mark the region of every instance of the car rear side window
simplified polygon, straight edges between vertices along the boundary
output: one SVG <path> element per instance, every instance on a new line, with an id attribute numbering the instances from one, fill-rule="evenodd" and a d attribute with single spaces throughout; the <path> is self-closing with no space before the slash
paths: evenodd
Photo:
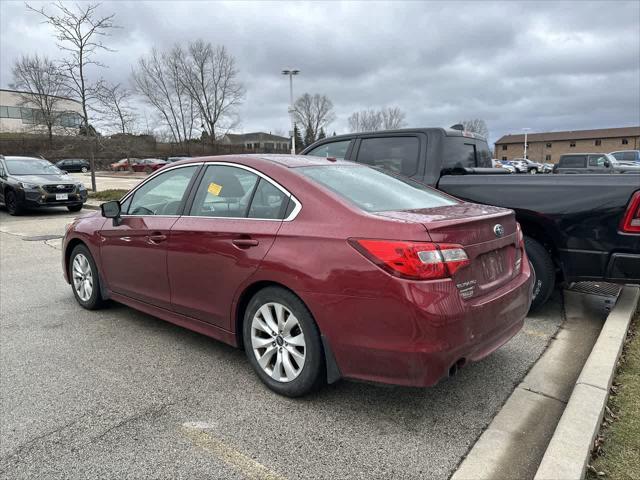
<path id="1" fill-rule="evenodd" d="M 604 167 L 604 162 L 605 164 L 606 157 L 602 155 L 591 155 L 593 156 L 589 156 L 589 166 L 596 167 Z"/>
<path id="2" fill-rule="evenodd" d="M 330 166 L 304 167 L 299 168 L 301 173 L 316 183 L 321 185 L 365 211 L 370 212 L 375 212 L 399 210 L 411 210 L 451 205 L 456 205 L 458 201 L 426 186 L 408 179 L 402 178 L 375 168 L 368 168 L 346 165 L 334 165 Z"/>
<path id="3" fill-rule="evenodd" d="M 283 192 L 268 181 L 263 178 L 261 178 L 252 199 L 248 215 L 249 218 L 276 219 L 280 219 L 284 218 L 284 214 L 287 207 L 288 198 Z"/>
<path id="4" fill-rule="evenodd" d="M 582 155 L 576 155 L 572 156 L 567 156 L 561 157 L 559 164 L 560 168 L 586 168 L 586 160 L 587 162 L 586 156 Z"/>
<path id="5" fill-rule="evenodd" d="M 417 173 L 419 150 L 419 139 L 414 136 L 391 136 L 393 137 L 370 138 L 362 138 L 356 161 L 360 163 L 383 168 L 392 172 L 401 174 L 407 176 L 411 176 Z"/>
<path id="6" fill-rule="evenodd" d="M 197 191 L 189 214 L 193 216 L 246 218 L 249 204 L 259 179 L 258 175 L 244 169 L 225 165 L 209 165 L 201 181 Z"/>
<path id="7" fill-rule="evenodd" d="M 334 142 L 326 143 L 315 148 L 306 154 L 309 155 L 323 157 L 333 157 L 341 159 L 345 159 L 351 140 L 346 140 L 344 141 L 338 141 Z"/>

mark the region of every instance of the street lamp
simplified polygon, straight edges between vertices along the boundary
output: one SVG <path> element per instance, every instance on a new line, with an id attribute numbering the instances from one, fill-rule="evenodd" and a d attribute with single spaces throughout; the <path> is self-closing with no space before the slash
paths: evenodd
<path id="1" fill-rule="evenodd" d="M 288 75 L 290 83 L 290 104 L 288 110 L 291 120 L 291 128 L 292 126 L 291 135 L 292 147 L 291 152 L 292 156 L 296 154 L 295 136 L 295 122 L 293 94 L 293 76 L 298 75 L 301 71 L 294 69 L 286 69 L 281 71 L 283 75 Z"/>
<path id="2" fill-rule="evenodd" d="M 527 132 L 531 129 L 529 128 L 523 128 L 525 138 L 524 139 L 524 158 L 527 159 L 527 150 L 528 146 L 527 139 Z"/>

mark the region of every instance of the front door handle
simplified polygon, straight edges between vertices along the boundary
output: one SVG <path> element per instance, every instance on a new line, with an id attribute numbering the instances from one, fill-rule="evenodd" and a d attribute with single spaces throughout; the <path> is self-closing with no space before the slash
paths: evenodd
<path id="1" fill-rule="evenodd" d="M 259 245 L 259 241 L 254 239 L 248 239 L 242 238 L 244 239 L 236 239 L 232 240 L 232 243 L 236 246 L 240 248 L 247 248 L 254 247 Z"/>
<path id="2" fill-rule="evenodd" d="M 159 233 L 155 233 L 151 235 L 147 236 L 149 243 L 155 244 L 160 243 L 166 240 L 167 236 L 163 234 Z"/>

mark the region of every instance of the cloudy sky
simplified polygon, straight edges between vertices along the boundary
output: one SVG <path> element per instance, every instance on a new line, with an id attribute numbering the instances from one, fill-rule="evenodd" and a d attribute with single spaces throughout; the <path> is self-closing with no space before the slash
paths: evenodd
<path id="1" fill-rule="evenodd" d="M 334 103 L 336 119 L 328 130 L 345 134 L 348 116 L 354 111 L 370 107 L 399 106 L 406 112 L 409 126 L 448 126 L 464 118 L 483 118 L 489 124 L 491 142 L 506 133 L 520 133 L 523 127 L 543 131 L 640 125 L 640 2 L 591 1 L 535 2 L 368 2 L 290 3 L 242 2 L 104 1 L 100 11 L 115 14 L 115 22 L 121 26 L 107 41 L 116 52 L 99 55 L 108 68 L 91 70 L 91 77 L 128 82 L 132 65 L 155 46 L 162 50 L 176 43 L 201 38 L 214 44 L 224 44 L 236 58 L 248 94 L 240 111 L 242 131 L 288 131 L 288 80 L 279 73 L 283 67 L 294 66 L 303 72 L 295 79 L 294 92 L 326 93 Z M 49 29 L 35 13 L 27 11 L 22 1 L 0 1 L 0 84 L 5 88 L 11 81 L 11 64 L 22 54 L 38 52 L 58 59 L 61 55 Z"/>

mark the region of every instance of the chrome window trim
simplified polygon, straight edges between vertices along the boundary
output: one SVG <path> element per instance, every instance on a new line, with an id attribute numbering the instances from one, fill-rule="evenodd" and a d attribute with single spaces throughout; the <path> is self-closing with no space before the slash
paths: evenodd
<path id="1" fill-rule="evenodd" d="M 248 217 L 224 217 L 181 215 L 185 217 L 208 219 L 249 220 L 265 221 L 286 222 L 293 221 L 301 211 L 302 205 L 300 201 L 290 192 L 276 181 L 259 171 L 251 167 L 244 165 L 230 162 L 202 161 L 164 168 L 155 172 L 120 199 L 120 203 L 124 202 L 142 186 L 156 176 L 174 169 L 203 165 L 208 166 L 226 166 L 239 168 L 250 172 L 267 181 L 282 192 L 288 198 L 294 202 L 295 206 L 289 215 L 283 219 L 250 218 Z M 121 215 L 121 217 L 153 217 L 178 218 L 181 216 L 175 215 L 130 215 Z"/>

